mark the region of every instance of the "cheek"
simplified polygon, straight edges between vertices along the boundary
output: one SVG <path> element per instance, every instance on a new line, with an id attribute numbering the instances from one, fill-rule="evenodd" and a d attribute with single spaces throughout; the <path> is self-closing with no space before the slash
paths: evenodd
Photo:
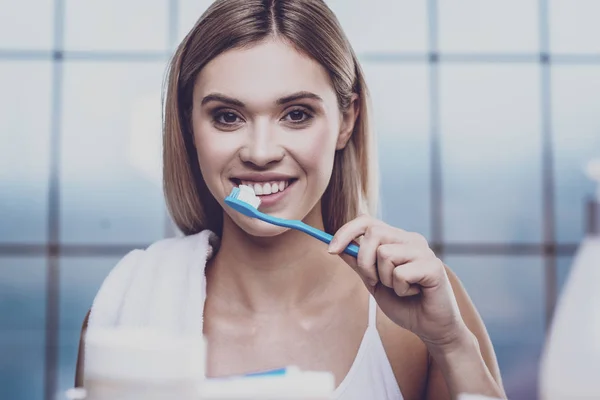
<path id="1" fill-rule="evenodd" d="M 335 127 L 324 125 L 312 133 L 309 138 L 304 138 L 300 146 L 296 156 L 299 162 L 310 176 L 311 181 L 315 184 L 318 182 L 319 187 L 327 185 L 331 174 L 335 154 L 336 140 L 336 136 L 333 134 Z"/>
<path id="2" fill-rule="evenodd" d="M 206 128 L 200 125 L 194 128 L 195 134 L 194 136 L 196 151 L 198 158 L 200 169 L 207 184 L 212 191 L 216 182 L 220 179 L 219 177 L 222 172 L 235 152 L 234 146 L 228 142 L 227 138 L 222 135 L 218 135 L 209 128 Z"/>
<path id="3" fill-rule="evenodd" d="M 310 165 L 311 169 L 322 173 L 331 168 L 333 164 L 335 146 L 325 139 L 321 141 L 316 141 L 308 146 L 306 153 L 306 162 Z"/>

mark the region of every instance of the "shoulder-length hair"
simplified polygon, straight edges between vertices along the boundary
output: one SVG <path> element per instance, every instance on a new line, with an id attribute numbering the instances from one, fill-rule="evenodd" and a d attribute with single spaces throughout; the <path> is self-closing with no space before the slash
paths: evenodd
<path id="1" fill-rule="evenodd" d="M 353 93 L 358 95 L 359 112 L 350 140 L 344 148 L 336 151 L 331 179 L 322 199 L 322 211 L 325 230 L 332 233 L 361 213 L 375 214 L 378 203 L 378 185 L 374 137 L 370 124 L 369 96 L 363 73 L 355 54 L 334 14 L 322 0 L 217 0 L 204 13 L 178 47 L 169 65 L 164 102 L 163 141 L 163 182 L 167 207 L 178 228 L 186 235 L 193 234 L 205 229 L 221 234 L 223 210 L 208 190 L 200 170 L 191 127 L 192 94 L 195 81 L 200 70 L 215 57 L 228 50 L 251 46 L 272 37 L 285 40 L 299 51 L 315 60 L 327 71 L 336 94 L 340 111 L 344 113 L 350 107 Z"/>

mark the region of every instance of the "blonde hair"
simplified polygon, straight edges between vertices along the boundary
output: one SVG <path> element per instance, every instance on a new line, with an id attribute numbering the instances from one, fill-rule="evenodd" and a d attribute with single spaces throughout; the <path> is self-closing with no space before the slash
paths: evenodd
<path id="1" fill-rule="evenodd" d="M 322 0 L 217 0 L 209 7 L 178 47 L 169 65 L 164 103 L 163 140 L 163 180 L 167 206 L 172 218 L 183 234 L 190 235 L 205 229 L 221 234 L 223 211 L 206 186 L 200 170 L 191 127 L 192 92 L 197 75 L 208 62 L 227 50 L 251 46 L 272 37 L 285 40 L 298 50 L 320 63 L 328 73 L 336 93 L 340 111 L 345 112 L 350 106 L 353 93 L 358 94 L 359 112 L 350 140 L 344 148 L 336 151 L 331 179 L 322 199 L 322 211 L 325 230 L 332 233 L 361 213 L 376 214 L 378 202 L 378 185 L 374 136 L 370 127 L 369 96 L 363 73 L 356 56 L 335 16 Z"/>

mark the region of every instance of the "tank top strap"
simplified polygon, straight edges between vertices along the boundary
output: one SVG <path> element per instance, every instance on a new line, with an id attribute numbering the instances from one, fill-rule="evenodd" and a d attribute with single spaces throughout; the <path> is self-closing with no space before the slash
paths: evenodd
<path id="1" fill-rule="evenodd" d="M 369 297 L 369 301 L 368 322 L 368 326 L 371 327 L 375 327 L 376 325 L 377 305 L 377 303 L 374 297 L 370 294 Z"/>

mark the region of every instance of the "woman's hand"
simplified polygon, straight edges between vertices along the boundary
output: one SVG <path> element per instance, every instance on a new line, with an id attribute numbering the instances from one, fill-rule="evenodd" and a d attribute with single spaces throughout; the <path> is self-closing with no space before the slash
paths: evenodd
<path id="1" fill-rule="evenodd" d="M 458 346 L 471 336 L 461 316 L 444 264 L 436 256 L 423 236 L 392 227 L 374 218 L 364 215 L 346 224 L 337 231 L 329 247 L 329 253 L 339 254 L 360 276 L 384 313 L 395 323 L 419 336 L 429 346 L 450 349 L 454 346 Z M 342 253 L 343 249 L 355 239 L 360 239 L 360 248 L 357 258 Z"/>
<path id="2" fill-rule="evenodd" d="M 462 393 L 474 393 L 506 399 L 501 381 L 492 347 L 484 327 L 475 309 L 460 285 L 453 283 L 466 319 L 462 317 L 452 284 L 445 267 L 429 247 L 428 243 L 421 235 L 404 231 L 390 226 L 369 216 L 362 216 L 342 226 L 335 235 L 330 246 L 330 252 L 341 256 L 360 276 L 384 313 L 395 323 L 419 336 L 426 345 L 433 358 L 428 374 L 427 398 L 455 398 Z M 360 249 L 356 259 L 341 251 L 354 240 L 359 241 Z M 470 332 L 474 328 L 479 335 Z"/>

